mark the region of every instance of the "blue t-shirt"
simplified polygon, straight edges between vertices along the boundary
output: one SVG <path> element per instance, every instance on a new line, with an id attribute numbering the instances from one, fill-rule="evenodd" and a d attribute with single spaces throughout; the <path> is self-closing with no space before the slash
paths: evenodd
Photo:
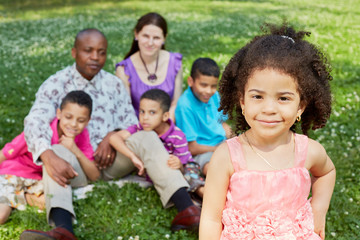
<path id="1" fill-rule="evenodd" d="M 184 132 L 188 142 L 195 141 L 199 144 L 204 145 L 213 146 L 217 145 L 226 139 L 225 131 L 222 125 L 222 121 L 226 120 L 226 118 L 218 109 L 220 102 L 220 97 L 218 91 L 209 99 L 208 103 L 204 103 L 197 99 L 190 87 L 181 95 L 178 101 L 175 113 L 176 125 Z"/>

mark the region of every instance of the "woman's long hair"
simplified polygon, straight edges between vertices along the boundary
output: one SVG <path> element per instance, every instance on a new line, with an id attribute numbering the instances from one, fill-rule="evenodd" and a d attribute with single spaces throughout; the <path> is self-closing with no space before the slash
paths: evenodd
<path id="1" fill-rule="evenodd" d="M 138 21 L 134 29 L 134 32 L 139 33 L 145 25 L 154 25 L 162 29 L 164 37 L 168 36 L 167 35 L 167 24 L 165 19 L 159 14 L 154 12 L 150 12 L 145 15 L 142 16 Z M 124 59 L 128 58 L 129 57 L 136 52 L 139 51 L 138 41 L 134 38 L 130 49 L 128 53 L 126 54 Z M 165 49 L 165 44 L 163 44 L 161 49 Z"/>

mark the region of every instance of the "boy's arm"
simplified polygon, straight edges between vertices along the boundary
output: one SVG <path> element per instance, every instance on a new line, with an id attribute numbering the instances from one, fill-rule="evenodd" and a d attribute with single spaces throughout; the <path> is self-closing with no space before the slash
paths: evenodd
<path id="1" fill-rule="evenodd" d="M 91 181 L 95 181 L 99 178 L 100 174 L 100 172 L 93 161 L 90 161 L 87 156 L 83 153 L 75 143 L 73 138 L 67 137 L 63 134 L 59 140 L 60 144 L 65 146 L 67 148 L 75 155 L 78 160 L 81 167 L 86 175 Z"/>
<path id="2" fill-rule="evenodd" d="M 190 153 L 194 156 L 196 156 L 196 155 L 208 152 L 214 152 L 217 147 L 218 146 L 211 146 L 198 144 L 196 141 L 192 141 L 188 143 Z"/>
<path id="3" fill-rule="evenodd" d="M 168 166 L 173 169 L 178 170 L 180 170 L 183 174 L 184 172 L 184 170 L 183 165 L 179 158 L 175 155 L 169 154 L 169 158 L 167 162 Z"/>
<path id="4" fill-rule="evenodd" d="M 336 172 L 335 167 L 331 160 L 326 153 L 325 149 L 317 142 L 313 140 L 309 139 L 309 143 L 308 160 L 306 166 L 310 171 L 312 175 L 312 197 L 311 204 L 314 216 L 314 231 L 323 239 L 325 239 L 325 230 L 326 214 L 328 210 L 336 179 Z"/>
<path id="5" fill-rule="evenodd" d="M 176 135 L 178 136 L 171 141 L 172 147 L 172 154 L 178 158 L 182 165 L 187 163 L 190 161 L 192 161 L 192 156 L 189 150 L 189 148 L 187 140 L 185 135 L 180 129 L 176 127 L 177 132 Z"/>
<path id="6" fill-rule="evenodd" d="M 228 139 L 232 137 L 232 130 L 230 126 L 225 122 L 223 122 L 222 125 L 225 131 L 226 138 Z"/>
<path id="7" fill-rule="evenodd" d="M 138 170 L 139 170 L 138 175 L 142 175 L 144 172 L 144 165 L 142 161 L 126 146 L 125 141 L 127 138 L 131 136 L 130 132 L 126 130 L 122 130 L 110 136 L 110 143 L 115 150 L 121 153 L 130 159 Z"/>

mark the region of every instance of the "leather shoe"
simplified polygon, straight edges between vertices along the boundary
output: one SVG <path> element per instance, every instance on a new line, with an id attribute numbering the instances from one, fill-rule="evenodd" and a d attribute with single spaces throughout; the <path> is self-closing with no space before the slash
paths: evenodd
<path id="1" fill-rule="evenodd" d="M 193 205 L 178 213 L 173 220 L 171 226 L 171 230 L 174 231 L 183 230 L 181 229 L 188 230 L 194 230 L 198 229 L 200 220 L 200 216 L 201 210 L 197 206 Z"/>
<path id="2" fill-rule="evenodd" d="M 77 238 L 71 232 L 64 228 L 60 227 L 57 227 L 47 232 L 35 230 L 24 230 L 20 236 L 20 240 L 77 240 Z"/>

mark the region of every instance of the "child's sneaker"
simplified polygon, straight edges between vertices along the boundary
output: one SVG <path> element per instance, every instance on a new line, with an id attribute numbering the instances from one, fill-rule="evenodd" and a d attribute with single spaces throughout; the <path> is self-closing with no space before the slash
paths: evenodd
<path id="1" fill-rule="evenodd" d="M 190 187 L 188 190 L 189 192 L 193 192 L 197 190 L 200 186 L 204 186 L 205 182 L 203 177 L 201 177 L 200 165 L 198 163 L 194 162 L 190 162 L 186 164 L 184 168 L 184 176 L 188 183 L 189 183 Z"/>

